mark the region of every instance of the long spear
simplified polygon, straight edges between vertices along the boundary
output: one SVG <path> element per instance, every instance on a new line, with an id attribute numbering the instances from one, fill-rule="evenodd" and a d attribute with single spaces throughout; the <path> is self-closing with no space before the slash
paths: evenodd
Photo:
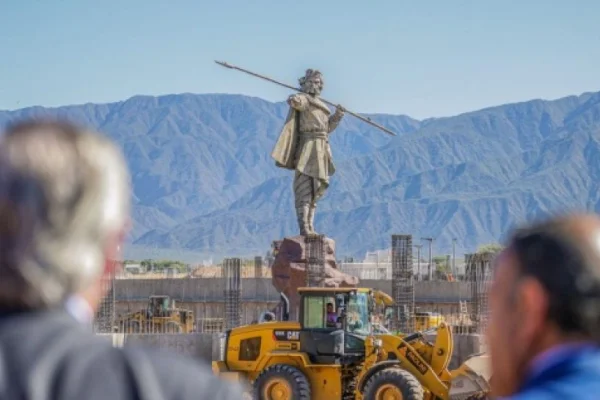
<path id="1" fill-rule="evenodd" d="M 221 61 L 214 61 L 218 64 L 224 67 L 231 69 L 235 69 L 248 74 L 271 82 L 276 84 L 298 92 L 302 92 L 302 90 L 298 88 L 282 83 L 270 78 L 247 70 Z M 368 117 L 364 117 L 356 113 L 352 112 L 348 110 L 344 110 L 349 114 L 393 136 L 397 136 L 394 132 L 374 122 Z M 337 107 L 337 105 L 333 103 L 322 98 L 320 98 L 323 102 L 333 107 Z"/>

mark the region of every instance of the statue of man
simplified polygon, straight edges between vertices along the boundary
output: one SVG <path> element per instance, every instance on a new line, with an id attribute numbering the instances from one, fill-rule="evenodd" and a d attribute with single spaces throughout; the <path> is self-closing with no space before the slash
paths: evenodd
<path id="1" fill-rule="evenodd" d="M 288 97 L 288 102 L 290 109 L 285 123 L 278 140 L 272 153 L 278 167 L 294 170 L 295 174 L 293 186 L 297 218 L 301 236 L 315 234 L 314 226 L 314 216 L 318 200 L 322 197 L 329 185 L 329 178 L 335 171 L 329 141 L 329 134 L 335 130 L 344 115 L 344 109 L 338 105 L 333 116 L 327 105 L 318 98 L 324 86 L 323 76 L 320 71 L 309 69 L 299 81 L 302 92 Z"/>

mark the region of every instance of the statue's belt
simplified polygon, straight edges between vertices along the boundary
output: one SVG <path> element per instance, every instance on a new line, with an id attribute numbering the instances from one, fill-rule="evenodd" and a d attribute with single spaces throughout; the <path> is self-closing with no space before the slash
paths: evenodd
<path id="1" fill-rule="evenodd" d="M 300 136 L 304 138 L 311 139 L 328 139 L 328 135 L 327 132 L 321 131 L 300 131 Z"/>

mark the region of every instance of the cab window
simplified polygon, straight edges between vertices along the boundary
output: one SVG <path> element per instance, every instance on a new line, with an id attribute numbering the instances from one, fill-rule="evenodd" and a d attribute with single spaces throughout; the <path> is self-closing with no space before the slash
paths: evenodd
<path id="1" fill-rule="evenodd" d="M 328 296 L 306 296 L 304 299 L 304 319 L 303 324 L 305 328 L 322 329 L 327 329 L 336 328 L 336 325 L 338 317 L 336 307 L 336 303 L 334 297 Z"/>
<path id="2" fill-rule="evenodd" d="M 323 328 L 324 316 L 324 298 L 320 297 L 312 296 L 308 296 L 304 298 L 304 319 L 303 323 L 304 327 L 309 328 Z"/>

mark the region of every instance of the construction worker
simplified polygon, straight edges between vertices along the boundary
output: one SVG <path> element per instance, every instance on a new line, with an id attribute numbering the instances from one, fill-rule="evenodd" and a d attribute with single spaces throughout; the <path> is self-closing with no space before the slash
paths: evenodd
<path id="1" fill-rule="evenodd" d="M 111 341 L 92 333 L 92 320 L 107 289 L 103 283 L 117 272 L 116 260 L 121 259 L 120 249 L 127 232 L 131 191 L 126 163 L 117 147 L 106 137 L 67 123 L 28 121 L 10 127 L 0 138 L 0 366 L 10 366 L 0 369 L 0 399 L 84 399 L 88 400 L 121 399 L 157 400 L 164 399 L 241 399 L 243 394 L 237 384 L 222 382 L 213 375 L 209 367 L 171 352 L 131 347 L 113 348 Z"/>
<path id="2" fill-rule="evenodd" d="M 495 261 L 495 277 L 490 292 L 490 318 L 487 341 L 490 351 L 493 375 L 491 381 L 494 394 L 503 398 L 521 400 L 600 399 L 600 218 L 595 215 L 577 215 L 573 214 L 537 223 L 517 231 Z"/>
<path id="3" fill-rule="evenodd" d="M 334 311 L 334 307 L 333 303 L 327 303 L 326 306 L 326 313 L 327 311 L 326 318 L 326 326 L 329 327 L 336 327 L 337 325 L 338 316 L 336 312 Z"/>

